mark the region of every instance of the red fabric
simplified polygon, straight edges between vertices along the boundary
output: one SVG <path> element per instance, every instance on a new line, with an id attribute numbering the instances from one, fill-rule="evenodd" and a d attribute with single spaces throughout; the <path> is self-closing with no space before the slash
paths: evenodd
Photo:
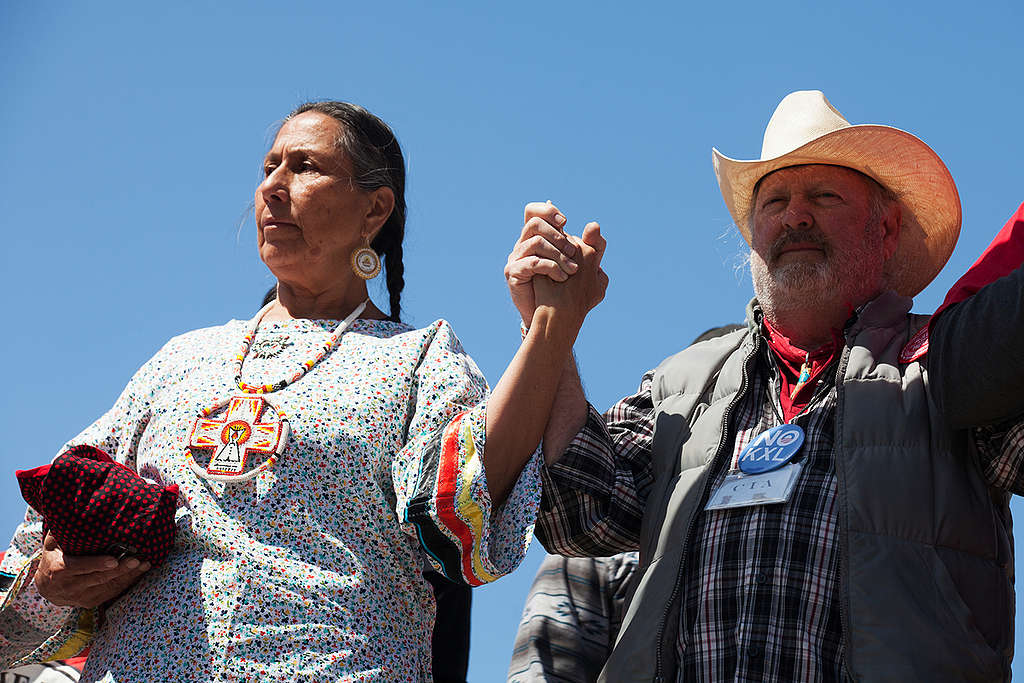
<path id="1" fill-rule="evenodd" d="M 44 525 L 54 536 L 62 551 L 71 555 L 129 554 L 154 566 L 163 562 L 173 544 L 178 488 L 175 484 L 165 487 L 145 481 L 130 469 L 113 461 L 106 453 L 90 446 L 77 446 L 62 454 L 51 464 L 16 473 L 24 499 L 43 517 Z"/>
<path id="2" fill-rule="evenodd" d="M 777 330 L 765 318 L 764 325 L 767 332 L 766 340 L 780 366 L 781 384 L 780 401 L 784 420 L 788 422 L 805 408 L 813 396 L 815 387 L 819 377 L 835 358 L 839 347 L 839 332 L 833 330 L 833 338 L 831 342 L 809 352 L 796 346 L 786 337 Z M 797 383 L 805 358 L 810 363 L 810 378 L 793 397 L 792 392 Z"/>
<path id="3" fill-rule="evenodd" d="M 932 316 L 928 326 L 928 331 L 941 312 L 950 306 L 966 299 L 978 292 L 984 286 L 1012 272 L 1024 262 L 1024 203 L 1015 212 L 982 254 L 968 270 L 949 290 L 943 302 Z M 920 358 L 928 353 L 928 332 L 924 331 L 915 336 L 901 352 L 900 361 L 906 363 Z"/>
<path id="4" fill-rule="evenodd" d="M 90 648 L 86 648 L 81 655 L 64 660 L 65 664 L 74 668 L 80 672 L 83 670 Z"/>
<path id="5" fill-rule="evenodd" d="M 1022 204 L 989 245 L 978 260 L 970 268 L 953 286 L 948 292 L 944 301 L 934 314 L 932 319 L 949 306 L 970 297 L 987 284 L 1011 273 L 1024 262 L 1024 204 Z"/>

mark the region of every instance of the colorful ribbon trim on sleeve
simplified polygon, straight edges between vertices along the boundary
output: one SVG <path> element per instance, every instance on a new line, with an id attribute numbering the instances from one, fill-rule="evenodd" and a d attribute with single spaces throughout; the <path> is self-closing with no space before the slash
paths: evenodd
<path id="1" fill-rule="evenodd" d="M 420 490 L 409 503 L 406 513 L 407 520 L 416 526 L 422 546 L 439 565 L 447 578 L 461 581 L 474 586 L 494 581 L 499 578 L 486 569 L 480 550 L 484 532 L 484 511 L 471 494 L 472 481 L 481 474 L 482 464 L 473 438 L 471 425 L 464 412 L 456 416 L 445 429 L 439 443 L 425 457 L 424 467 L 421 473 Z M 431 476 L 431 470 L 436 467 L 436 476 Z M 431 515 L 431 506 L 437 513 Z"/>

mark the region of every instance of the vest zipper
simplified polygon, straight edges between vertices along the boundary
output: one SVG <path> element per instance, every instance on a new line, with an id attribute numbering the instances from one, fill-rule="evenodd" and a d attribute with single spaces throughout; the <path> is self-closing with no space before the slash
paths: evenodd
<path id="1" fill-rule="evenodd" d="M 856 680 L 850 668 L 851 656 L 851 649 L 848 619 L 847 599 L 849 571 L 847 507 L 845 503 L 846 496 L 845 487 L 845 471 L 840 465 L 842 446 L 842 429 L 844 402 L 843 382 L 849 361 L 850 347 L 845 344 L 836 375 L 836 400 L 835 429 L 833 450 L 834 456 L 834 465 L 837 481 L 837 494 L 840 506 L 839 532 L 840 568 L 840 586 L 839 605 L 842 641 L 845 645 L 845 662 L 843 667 L 847 677 L 851 682 Z"/>
<path id="2" fill-rule="evenodd" d="M 656 665 L 654 683 L 664 683 L 664 635 L 672 604 L 679 598 L 684 567 L 688 552 L 687 547 L 702 505 L 703 505 L 713 481 L 711 474 L 721 458 L 724 446 L 728 439 L 729 429 L 729 419 L 733 410 L 748 390 L 749 386 L 749 365 L 760 349 L 760 334 L 755 334 L 753 348 L 744 360 L 741 387 L 723 415 L 723 429 L 718 448 L 709 468 L 708 475 L 703 485 L 701 495 L 698 501 L 698 509 L 691 517 L 682 546 L 683 550 L 672 592 L 664 608 L 657 636 Z"/>

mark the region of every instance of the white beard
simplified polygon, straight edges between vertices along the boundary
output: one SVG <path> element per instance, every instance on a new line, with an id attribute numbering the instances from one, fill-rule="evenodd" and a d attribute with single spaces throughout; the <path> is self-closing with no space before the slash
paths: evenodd
<path id="1" fill-rule="evenodd" d="M 830 318 L 838 310 L 858 307 L 878 294 L 884 286 L 884 260 L 881 230 L 865 226 L 863 239 L 858 248 L 841 257 L 833 251 L 830 244 L 824 242 L 825 260 L 813 262 L 800 261 L 769 266 L 760 254 L 751 249 L 750 258 L 751 273 L 755 294 L 765 314 L 773 323 L 786 318 L 787 311 L 798 309 L 803 310 L 821 311 Z"/>

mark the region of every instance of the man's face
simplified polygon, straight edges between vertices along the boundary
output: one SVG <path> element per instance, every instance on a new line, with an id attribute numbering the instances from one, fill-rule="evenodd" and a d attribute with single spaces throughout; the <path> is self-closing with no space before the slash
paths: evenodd
<path id="1" fill-rule="evenodd" d="M 752 214 L 751 267 L 755 292 L 762 304 L 779 310 L 780 304 L 814 306 L 833 304 L 859 306 L 884 288 L 884 262 L 895 250 L 898 232 L 890 236 L 883 224 L 883 215 L 876 207 L 870 182 L 855 171 L 842 167 L 826 165 L 805 165 L 780 169 L 763 178 L 755 196 Z"/>

